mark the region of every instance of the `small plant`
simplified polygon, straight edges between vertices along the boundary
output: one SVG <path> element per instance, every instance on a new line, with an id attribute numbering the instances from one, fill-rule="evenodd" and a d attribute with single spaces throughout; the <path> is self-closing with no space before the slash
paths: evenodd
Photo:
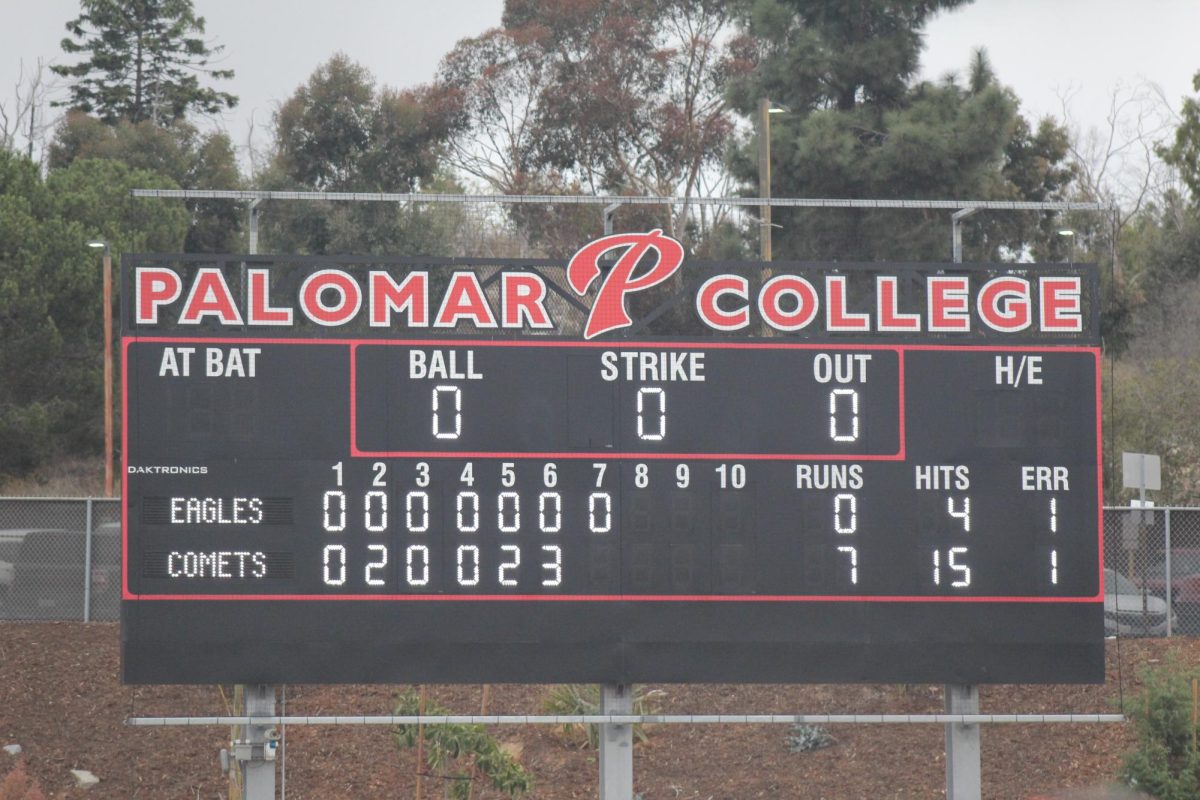
<path id="1" fill-rule="evenodd" d="M 445 779 L 444 797 L 450 800 L 466 800 L 471 797 L 474 781 L 479 778 L 487 779 L 494 789 L 515 798 L 530 790 L 532 786 L 532 777 L 510 753 L 506 752 L 483 725 L 473 724 L 425 725 L 423 747 L 428 768 L 436 776 Z M 391 732 L 398 748 L 411 748 L 417 745 L 418 725 L 399 725 Z M 395 714 L 399 716 L 418 715 L 420 704 L 418 695 L 411 689 L 398 697 Z M 450 711 L 433 703 L 427 703 L 425 713 L 431 715 L 448 715 Z"/>
<path id="2" fill-rule="evenodd" d="M 598 684 L 561 684 L 552 687 L 544 704 L 544 709 L 547 713 L 557 715 L 593 715 L 600 714 L 600 692 Z M 563 731 L 569 735 L 581 735 L 580 744 L 591 749 L 597 748 L 599 740 L 599 726 L 595 724 L 582 725 L 573 723 L 567 723 L 562 726 Z M 640 715 L 652 713 L 653 698 L 662 692 L 656 690 L 645 692 L 635 684 L 632 688 L 632 713 Z M 634 741 L 644 743 L 648 738 L 643 725 L 637 724 L 633 727 Z"/>
<path id="3" fill-rule="evenodd" d="M 1142 671 L 1143 691 L 1129 710 L 1138 734 L 1138 747 L 1126 755 L 1121 775 L 1128 784 L 1161 800 L 1192 800 L 1200 795 L 1200 758 L 1196 745 L 1197 730 L 1193 724 L 1192 680 L 1200 676 L 1200 671 L 1181 669 L 1173 657 L 1163 667 Z"/>
<path id="4" fill-rule="evenodd" d="M 828 731 L 822 727 L 815 725 L 810 725 L 797 723 L 792 726 L 791 733 L 785 738 L 789 751 L 799 753 L 808 752 L 830 746 L 836 741 Z"/>

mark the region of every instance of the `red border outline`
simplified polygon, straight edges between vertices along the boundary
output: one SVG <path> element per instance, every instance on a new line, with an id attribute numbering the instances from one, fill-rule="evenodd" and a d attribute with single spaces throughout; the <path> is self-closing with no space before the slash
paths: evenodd
<path id="1" fill-rule="evenodd" d="M 610 342 L 471 340 L 449 342 L 445 340 L 355 340 L 350 343 L 350 453 L 354 458 L 488 458 L 572 460 L 599 459 L 614 461 L 639 460 L 715 460 L 775 461 L 792 460 L 825 461 L 902 461 L 906 459 L 905 376 L 905 362 L 903 350 L 899 346 L 843 345 L 818 345 L 803 343 L 735 343 L 725 342 L 703 343 L 692 342 L 676 343 L 626 341 Z M 357 366 L 356 351 L 361 345 L 437 347 L 522 347 L 630 349 L 675 349 L 698 350 L 721 349 L 810 350 L 870 350 L 895 352 L 898 360 L 898 449 L 896 453 L 848 454 L 771 453 L 767 454 L 725 453 L 653 453 L 620 451 L 579 452 L 446 451 L 391 451 L 361 450 L 357 444 L 357 413 L 356 400 Z"/>
<path id="2" fill-rule="evenodd" d="M 652 346 L 663 348 L 696 348 L 716 346 L 735 349 L 765 348 L 774 349 L 803 348 L 896 350 L 900 357 L 901 453 L 905 452 L 904 379 L 904 355 L 905 351 L 1034 352 L 1091 352 L 1095 361 L 1097 490 L 1099 587 L 1096 595 L 1079 597 L 1011 596 L 972 596 L 746 595 L 368 595 L 193 594 L 134 594 L 129 591 L 128 502 L 128 348 L 135 343 L 291 344 L 346 345 L 353 347 L 358 343 L 382 343 L 378 340 L 136 336 L 121 336 L 122 423 L 122 463 L 121 498 L 122 524 L 122 599 L 126 601 L 334 601 L 509 602 L 769 602 L 1016 603 L 1023 604 L 1102 603 L 1104 595 L 1104 549 L 1101 350 L 1093 346 L 1047 346 L 891 345 L 885 346 L 824 344 L 655 342 Z M 511 346 L 580 346 L 595 347 L 638 346 L 635 342 L 622 343 L 538 342 L 505 342 Z M 496 342 L 477 340 L 450 340 L 450 346 L 496 345 Z M 435 340 L 403 340 L 403 344 L 426 344 Z M 445 457 L 473 457 L 469 454 L 453 453 Z M 447 346 L 447 340 L 436 340 L 439 346 Z M 889 461 L 904 460 L 900 457 L 885 457 Z M 354 360 L 351 356 L 352 380 Z"/>

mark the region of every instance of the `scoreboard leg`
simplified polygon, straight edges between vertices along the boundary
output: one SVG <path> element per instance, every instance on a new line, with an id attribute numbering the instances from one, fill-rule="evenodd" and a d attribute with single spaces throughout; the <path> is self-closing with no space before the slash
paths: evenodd
<path id="1" fill-rule="evenodd" d="M 633 796 L 633 725 L 602 723 L 599 734 L 600 800 L 632 800 Z M 632 686 L 625 684 L 600 684 L 600 713 L 612 715 L 633 714 Z"/>
<path id="2" fill-rule="evenodd" d="M 981 761 L 980 728 L 978 724 L 947 723 L 945 727 L 946 775 L 946 800 L 981 800 Z M 979 714 L 979 694 L 977 686 L 969 685 L 947 684 L 945 688 L 945 705 L 947 714 Z"/>
<path id="3" fill-rule="evenodd" d="M 275 735 L 272 725 L 247 725 L 242 727 L 242 740 L 236 750 L 238 768 L 242 771 L 243 800 L 275 800 Z M 275 689 L 273 685 L 259 685 L 245 685 L 244 696 L 244 713 L 248 716 L 274 716 L 276 712 Z"/>

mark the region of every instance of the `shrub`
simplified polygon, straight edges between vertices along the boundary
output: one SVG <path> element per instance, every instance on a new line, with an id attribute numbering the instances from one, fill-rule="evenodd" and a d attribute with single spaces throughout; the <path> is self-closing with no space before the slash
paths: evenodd
<path id="1" fill-rule="evenodd" d="M 425 725 L 423 748 L 428 767 L 436 776 L 445 779 L 444 797 L 461 800 L 471 797 L 474 780 L 481 777 L 487 779 L 493 788 L 511 797 L 516 797 L 530 790 L 533 778 L 511 754 L 505 751 L 496 739 L 487 732 L 485 726 L 476 724 Z M 418 694 L 411 689 L 398 697 L 395 714 L 399 716 L 418 715 L 420 706 Z M 411 748 L 417 745 L 418 725 L 399 725 L 391 732 L 398 747 Z M 426 703 L 425 713 L 429 715 L 446 715 L 452 712 L 434 703 Z"/>
<path id="2" fill-rule="evenodd" d="M 1200 676 L 1200 671 L 1182 669 L 1172 657 L 1163 667 L 1142 672 L 1143 690 L 1130 712 L 1138 735 L 1138 747 L 1126 755 L 1121 775 L 1128 784 L 1152 795 L 1159 800 L 1192 800 L 1200 795 L 1200 757 L 1193 743 L 1196 732 L 1192 722 L 1192 679 Z"/>
<path id="3" fill-rule="evenodd" d="M 544 703 L 544 709 L 548 714 L 559 715 L 600 715 L 600 692 L 598 684 L 561 684 L 552 687 Z M 563 731 L 569 735 L 580 734 L 580 744 L 593 750 L 598 746 L 599 736 L 599 726 L 595 724 L 582 725 L 571 723 L 562 725 Z M 633 694 L 632 713 L 641 715 L 654 713 L 652 709 L 654 697 L 659 691 L 644 692 L 637 684 L 632 687 Z M 647 736 L 643 725 L 636 724 L 633 729 L 635 742 L 646 742 Z"/>

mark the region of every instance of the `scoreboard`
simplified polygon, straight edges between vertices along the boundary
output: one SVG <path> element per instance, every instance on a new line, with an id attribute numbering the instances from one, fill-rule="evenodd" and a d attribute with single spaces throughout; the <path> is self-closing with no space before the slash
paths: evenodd
<path id="1" fill-rule="evenodd" d="M 229 682 L 888 681 L 977 683 L 1098 681 L 1103 673 L 1096 277 L 1092 268 L 1073 266 L 856 265 L 683 263 L 657 281 L 668 247 L 642 252 L 631 238 L 580 250 L 597 265 L 604 246 L 621 258 L 589 278 L 578 262 L 351 258 L 134 256 L 124 259 L 123 360 L 123 678 L 132 683 Z"/>

